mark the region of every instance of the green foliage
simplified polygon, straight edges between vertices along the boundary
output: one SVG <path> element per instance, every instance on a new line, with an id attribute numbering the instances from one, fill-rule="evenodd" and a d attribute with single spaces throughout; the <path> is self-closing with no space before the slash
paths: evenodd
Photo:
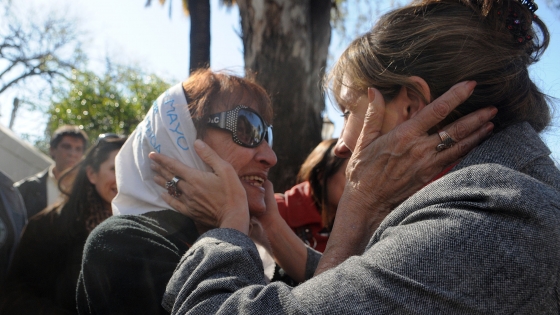
<path id="1" fill-rule="evenodd" d="M 48 112 L 50 116 L 47 129 L 49 135 L 59 126 L 65 124 L 77 125 L 85 131 L 91 139 L 96 139 L 99 134 L 108 132 L 129 135 L 143 118 L 152 104 L 170 85 L 165 80 L 153 74 L 146 74 L 138 69 L 127 67 L 118 67 L 114 69 L 109 69 L 102 78 L 90 71 L 73 70 L 70 82 L 63 82 L 54 90 L 52 105 Z"/>

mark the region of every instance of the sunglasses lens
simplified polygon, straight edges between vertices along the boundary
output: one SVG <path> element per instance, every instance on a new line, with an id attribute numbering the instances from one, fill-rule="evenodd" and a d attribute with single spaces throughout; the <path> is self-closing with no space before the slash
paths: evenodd
<path id="1" fill-rule="evenodd" d="M 268 145 L 272 148 L 273 144 L 273 139 L 272 126 L 268 126 L 267 129 L 266 136 Z"/>
<path id="2" fill-rule="evenodd" d="M 98 138 L 97 142 L 104 142 L 108 140 L 109 139 L 116 139 L 120 138 L 120 136 L 114 133 L 103 133 L 98 136 Z"/>
<path id="3" fill-rule="evenodd" d="M 260 117 L 255 113 L 249 110 L 241 109 L 238 114 L 237 125 L 237 137 L 240 141 L 246 145 L 253 147 L 259 145 L 263 138 L 266 131 L 266 127 Z"/>

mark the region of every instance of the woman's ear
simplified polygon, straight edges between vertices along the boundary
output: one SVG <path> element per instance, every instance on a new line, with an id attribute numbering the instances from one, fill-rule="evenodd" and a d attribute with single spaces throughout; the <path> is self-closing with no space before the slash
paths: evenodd
<path id="1" fill-rule="evenodd" d="M 419 88 L 427 102 L 431 102 L 431 97 L 429 85 L 427 83 L 424 79 L 418 76 L 412 76 L 408 78 L 410 80 L 419 87 Z"/>
<path id="2" fill-rule="evenodd" d="M 405 92 L 409 101 L 409 104 L 407 110 L 409 119 L 415 116 L 417 112 L 424 108 L 431 100 L 430 91 L 429 87 L 426 81 L 420 77 L 416 76 L 412 76 L 408 79 L 419 88 L 423 95 L 418 95 L 416 91 L 406 87 L 402 88 L 406 90 Z"/>
<path id="3" fill-rule="evenodd" d="M 86 170 L 86 174 L 88 178 L 89 181 L 94 185 L 96 184 L 97 178 L 97 173 L 90 167 L 92 166 L 87 166 Z"/>

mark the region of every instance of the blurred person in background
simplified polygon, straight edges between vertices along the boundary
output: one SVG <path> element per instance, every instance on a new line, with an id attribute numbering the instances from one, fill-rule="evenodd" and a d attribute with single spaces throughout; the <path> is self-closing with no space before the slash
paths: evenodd
<path id="1" fill-rule="evenodd" d="M 297 176 L 297 184 L 283 194 L 279 193 L 275 194 L 279 213 L 296 234 L 309 246 L 320 252 L 324 251 L 335 217 L 337 206 L 346 184 L 345 171 L 349 159 L 337 157 L 333 151 L 338 139 L 334 138 L 323 141 L 316 146 L 303 163 Z"/>
<path id="2" fill-rule="evenodd" d="M 87 134 L 77 126 L 71 125 L 63 125 L 55 130 L 51 137 L 49 153 L 55 164 L 44 170 L 30 177 L 24 179 L 15 183 L 15 187 L 19 190 L 25 204 L 28 219 L 48 206 L 61 201 L 63 198 L 59 189 L 58 180 L 65 170 L 70 169 L 80 161 L 87 146 L 88 140 Z"/>
<path id="3" fill-rule="evenodd" d="M 23 201 L 17 189 L 13 186 L 13 182 L 4 172 L 0 171 L 0 288 L 5 278 L 14 252 L 17 246 L 22 230 L 27 222 L 27 218 Z"/>
<path id="4" fill-rule="evenodd" d="M 87 237 L 94 228 L 112 214 L 111 202 L 118 192 L 115 177 L 115 156 L 127 139 L 115 134 L 101 134 L 95 145 L 88 150 L 84 159 L 60 176 L 59 184 L 65 183 L 67 178 L 73 179 L 70 192 L 60 187 L 65 196 L 65 201 L 45 209 L 38 214 L 30 218 L 14 256 L 4 287 L 0 291 L 0 314 L 77 314 L 75 298 L 77 282 L 81 264 L 83 248 Z"/>

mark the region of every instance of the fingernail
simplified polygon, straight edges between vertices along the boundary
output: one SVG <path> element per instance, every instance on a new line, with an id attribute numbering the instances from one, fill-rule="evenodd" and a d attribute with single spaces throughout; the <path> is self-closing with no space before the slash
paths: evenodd
<path id="1" fill-rule="evenodd" d="M 466 84 L 467 86 L 470 90 L 469 97 L 473 94 L 474 90 L 474 89 L 476 86 L 476 81 L 467 81 Z"/>
<path id="2" fill-rule="evenodd" d="M 491 114 L 491 118 L 489 119 L 493 119 L 496 115 L 498 111 L 498 109 L 494 107 L 494 108 L 491 109 L 491 113 L 489 114 Z"/>
<path id="3" fill-rule="evenodd" d="M 198 139 L 196 141 L 195 139 L 194 146 L 199 149 L 203 149 L 207 146 L 206 145 L 202 140 Z"/>
<path id="4" fill-rule="evenodd" d="M 374 101 L 375 97 L 375 92 L 373 88 L 369 87 L 368 88 L 368 99 L 370 103 Z"/>

